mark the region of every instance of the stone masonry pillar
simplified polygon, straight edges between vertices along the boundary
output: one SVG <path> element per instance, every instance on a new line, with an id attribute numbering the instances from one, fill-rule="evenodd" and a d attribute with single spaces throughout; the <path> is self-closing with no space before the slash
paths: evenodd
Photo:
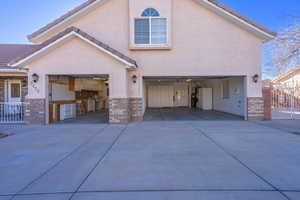
<path id="1" fill-rule="evenodd" d="M 129 99 L 127 98 L 113 98 L 109 100 L 109 122 L 115 124 L 125 124 L 130 122 L 130 116 L 129 103 Z"/>
<path id="2" fill-rule="evenodd" d="M 262 97 L 248 97 L 247 100 L 247 111 L 248 120 L 264 120 L 264 101 Z"/>
<path id="3" fill-rule="evenodd" d="M 27 105 L 26 104 L 25 111 L 25 122 L 29 124 L 37 124 L 42 125 L 46 124 L 46 100 L 44 99 L 26 99 L 25 101 Z"/>

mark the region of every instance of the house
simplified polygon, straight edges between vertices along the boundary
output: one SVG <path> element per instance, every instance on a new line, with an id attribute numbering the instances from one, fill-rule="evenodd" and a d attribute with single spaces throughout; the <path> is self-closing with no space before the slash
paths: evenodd
<path id="1" fill-rule="evenodd" d="M 206 109 L 229 113 L 240 116 L 250 120 L 263 119 L 263 108 L 261 70 L 262 45 L 275 37 L 275 33 L 245 17 L 215 0 L 89 0 L 28 36 L 32 45 L 26 46 L 1 46 L 1 52 L 8 52 L 6 58 L 2 64 L 1 75 L 5 77 L 6 87 L 11 87 L 11 91 L 24 91 L 28 88 L 28 94 L 25 100 L 26 104 L 25 121 L 29 123 L 42 124 L 54 122 L 76 116 L 80 113 L 108 110 L 109 122 L 114 123 L 127 123 L 131 121 L 141 121 L 147 109 L 168 107 L 175 108 L 179 107 L 192 108 L 191 95 L 197 95 L 199 102 L 197 106 L 199 110 Z M 14 85 L 9 80 L 19 80 L 19 76 L 25 77 L 27 73 L 28 84 Z M 9 88 L 5 101 L 12 101 Z M 0 57 L 6 57 L 5 53 Z"/>
<path id="2" fill-rule="evenodd" d="M 300 87 L 300 67 L 296 67 L 281 75 L 273 80 L 272 83 L 274 85 L 279 85 L 287 87 Z"/>

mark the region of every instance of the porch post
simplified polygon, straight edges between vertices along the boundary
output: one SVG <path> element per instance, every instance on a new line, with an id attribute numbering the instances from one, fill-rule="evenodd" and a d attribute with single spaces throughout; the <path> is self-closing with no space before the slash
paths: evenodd
<path id="1" fill-rule="evenodd" d="M 46 75 L 42 74 L 38 74 L 39 76 L 39 80 L 35 83 L 32 79 L 32 72 L 28 72 L 28 95 L 25 100 L 27 104 L 25 110 L 25 122 L 29 124 L 36 124 L 43 125 L 47 123 L 46 114 L 47 114 L 46 103 L 46 99 L 48 92 L 48 78 Z"/>

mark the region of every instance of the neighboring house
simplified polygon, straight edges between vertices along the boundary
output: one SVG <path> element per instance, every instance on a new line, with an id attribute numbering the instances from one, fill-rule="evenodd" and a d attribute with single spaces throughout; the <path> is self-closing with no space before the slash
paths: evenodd
<path id="1" fill-rule="evenodd" d="M 285 73 L 281 75 L 272 81 L 273 85 L 278 85 L 288 87 L 300 87 L 300 67 L 295 67 L 297 68 L 292 69 Z"/>
<path id="2" fill-rule="evenodd" d="M 2 52 L 11 51 L 5 61 L 2 75 L 9 86 L 9 80 L 19 80 L 19 74 L 28 75 L 28 89 L 26 115 L 26 122 L 42 124 L 61 120 L 82 112 L 88 112 L 92 110 L 109 110 L 109 122 L 114 123 L 126 123 L 130 121 L 141 121 L 147 108 L 180 107 L 191 107 L 191 95 L 198 93 L 199 101 L 213 101 L 206 107 L 219 111 L 242 116 L 246 119 L 263 119 L 263 110 L 261 68 L 262 45 L 275 37 L 275 33 L 243 16 L 214 0 L 88 0 L 83 4 L 37 31 L 27 37 L 34 45 L 26 46 L 22 45 L 16 46 L 0 46 Z M 207 91 L 207 96 L 201 96 L 201 91 Z M 10 101 L 8 90 L 8 98 L 3 101 Z M 209 88 L 208 91 L 200 88 Z"/>
<path id="3" fill-rule="evenodd" d="M 300 67 L 295 67 L 297 68 L 292 69 L 278 77 L 272 81 L 272 109 L 273 119 L 300 119 Z"/>

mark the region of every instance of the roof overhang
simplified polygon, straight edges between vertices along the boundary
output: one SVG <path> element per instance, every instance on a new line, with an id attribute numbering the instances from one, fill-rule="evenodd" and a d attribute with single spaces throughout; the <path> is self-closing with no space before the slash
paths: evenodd
<path id="1" fill-rule="evenodd" d="M 227 19 L 233 23 L 238 25 L 242 28 L 247 30 L 248 31 L 253 33 L 263 40 L 265 42 L 266 42 L 275 38 L 277 34 L 277 33 L 273 32 L 262 26 L 257 24 L 251 20 L 241 15 L 222 4 L 214 0 L 193 0 L 205 7 L 213 11 L 219 15 L 222 16 Z"/>
<path id="2" fill-rule="evenodd" d="M 33 60 L 48 53 L 50 51 L 56 47 L 71 39 L 75 37 L 77 37 L 98 49 L 99 50 L 109 55 L 119 61 L 123 63 L 128 68 L 136 68 L 137 66 L 135 61 L 122 54 L 116 50 L 101 42 L 92 37 L 86 33 L 75 27 L 71 27 L 69 28 L 50 39 L 46 41 L 42 44 L 40 45 L 41 47 L 31 54 L 26 56 L 22 58 L 17 59 L 8 64 L 13 67 L 21 67 L 25 66 Z"/>
<path id="3" fill-rule="evenodd" d="M 299 73 L 300 73 L 300 67 L 297 67 L 285 73 L 273 80 L 272 81 L 273 84 L 281 83 L 279 82 L 286 80 L 284 79 L 288 79 Z"/>
<path id="4" fill-rule="evenodd" d="M 271 40 L 275 38 L 277 34 L 275 32 L 271 31 L 266 28 L 243 16 L 222 4 L 215 0 L 193 0 L 196 2 L 222 16 L 226 18 L 235 24 L 236 24 L 261 38 L 265 42 Z M 58 29 L 65 24 L 69 23 L 73 20 L 87 13 L 91 10 L 104 3 L 109 0 L 89 0 L 72 10 L 67 13 L 56 20 L 45 26 L 28 36 L 29 41 L 34 41 L 39 39 L 51 32 Z"/>
<path id="5" fill-rule="evenodd" d="M 84 3 L 65 14 L 49 24 L 45 26 L 33 33 L 27 36 L 27 37 L 31 42 L 39 39 L 46 35 L 50 32 L 57 29 L 67 23 L 80 17 L 81 16 L 85 15 L 87 13 L 98 6 L 104 3 L 109 0 L 89 0 Z"/>
<path id="6" fill-rule="evenodd" d="M 5 66 L 0 66 L 0 73 L 6 73 L 4 74 L 11 73 L 22 74 L 27 73 L 27 69 L 23 69 L 15 67 Z"/>

